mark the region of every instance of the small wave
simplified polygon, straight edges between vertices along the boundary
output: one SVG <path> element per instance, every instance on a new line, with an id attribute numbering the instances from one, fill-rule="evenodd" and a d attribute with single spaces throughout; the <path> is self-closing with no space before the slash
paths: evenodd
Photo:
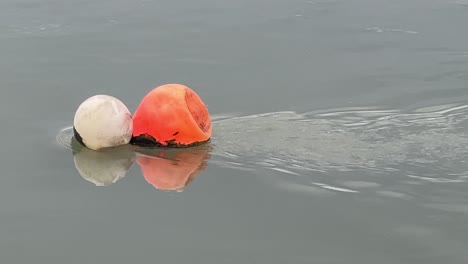
<path id="1" fill-rule="evenodd" d="M 407 30 L 398 28 L 385 28 L 377 27 L 373 26 L 375 27 L 370 27 L 366 28 L 366 31 L 369 31 L 377 33 L 392 32 L 408 34 L 419 34 L 419 32 L 411 30 Z"/>
<path id="2" fill-rule="evenodd" d="M 326 189 L 340 192 L 353 193 L 357 193 L 359 192 L 354 190 L 338 187 L 329 185 L 321 183 L 313 183 L 314 185 L 319 186 L 322 188 Z"/>
<path id="3" fill-rule="evenodd" d="M 66 127 L 60 130 L 56 136 L 56 141 L 61 145 L 64 147 L 69 149 L 72 150 L 73 131 L 73 127 L 69 126 L 70 127 Z"/>
<path id="4" fill-rule="evenodd" d="M 8 26 L 8 27 L 10 31 L 15 33 L 28 35 L 35 34 L 41 34 L 58 32 L 61 30 L 62 26 L 61 24 L 56 24 L 51 23 L 47 24 L 26 25 L 13 24 Z"/>

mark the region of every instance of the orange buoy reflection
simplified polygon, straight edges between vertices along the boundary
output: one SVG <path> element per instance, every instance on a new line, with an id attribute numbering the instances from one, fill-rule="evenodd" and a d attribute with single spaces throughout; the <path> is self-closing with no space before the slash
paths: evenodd
<path id="1" fill-rule="evenodd" d="M 194 147 L 181 149 L 169 149 L 165 148 L 149 149 L 144 150 L 145 156 L 139 156 L 136 160 L 146 181 L 157 189 L 171 191 L 182 191 L 188 184 L 192 182 L 199 173 L 206 169 L 208 160 L 210 159 L 210 154 L 211 146 L 207 144 Z"/>

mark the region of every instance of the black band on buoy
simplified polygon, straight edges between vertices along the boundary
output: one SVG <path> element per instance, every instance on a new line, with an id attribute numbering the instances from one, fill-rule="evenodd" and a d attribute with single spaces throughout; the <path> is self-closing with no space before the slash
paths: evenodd
<path id="1" fill-rule="evenodd" d="M 147 134 L 142 134 L 138 136 L 133 136 L 130 141 L 130 145 L 131 144 L 143 147 L 163 147 L 163 145 L 158 142 L 155 138 Z"/>
<path id="2" fill-rule="evenodd" d="M 82 137 L 81 136 L 77 131 L 73 125 L 73 130 L 75 139 L 76 139 L 81 145 L 86 146 L 83 141 Z"/>
<path id="3" fill-rule="evenodd" d="M 177 143 L 174 139 L 172 140 L 168 140 L 166 141 L 166 145 L 164 145 L 159 142 L 153 137 L 150 135 L 146 134 L 142 134 L 137 136 L 133 136 L 130 141 L 130 144 L 142 147 L 151 147 L 149 148 L 163 147 L 168 148 L 166 147 L 173 148 L 184 148 L 196 146 L 203 144 L 209 141 L 211 139 L 209 139 L 205 141 L 196 142 L 189 144 L 183 144 Z"/>

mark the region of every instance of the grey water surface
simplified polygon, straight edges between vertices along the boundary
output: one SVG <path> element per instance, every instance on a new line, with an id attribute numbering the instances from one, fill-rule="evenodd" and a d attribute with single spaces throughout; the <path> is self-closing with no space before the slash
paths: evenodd
<path id="1" fill-rule="evenodd" d="M 0 263 L 224 263 L 431 264 L 468 262 L 468 47 L 468 0 L 314 0 L 190 1 L 144 0 L 59 1 L 47 0 L 2 0 L 0 4 L 0 118 L 2 134 L 0 192 Z M 133 113 L 143 96 L 155 86 L 173 82 L 188 84 L 204 99 L 213 117 L 213 138 L 209 144 L 185 150 L 148 150 L 125 146 L 97 153 L 83 148 L 73 140 L 70 128 L 75 110 L 82 101 L 95 94 L 108 94 L 120 98 Z"/>

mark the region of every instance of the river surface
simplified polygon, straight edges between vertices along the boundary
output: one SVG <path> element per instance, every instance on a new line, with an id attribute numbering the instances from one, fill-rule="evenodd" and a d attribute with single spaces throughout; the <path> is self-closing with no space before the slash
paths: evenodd
<path id="1" fill-rule="evenodd" d="M 3 0 L 0 5 L 0 119 L 2 134 L 0 193 L 0 263 L 100 263 L 222 263 L 413 264 L 468 263 L 468 131 L 468 0 L 353 0 L 269 0 L 235 1 L 103 0 L 99 1 Z M 108 94 L 119 98 L 134 112 L 143 96 L 153 88 L 166 83 L 183 83 L 194 89 L 207 104 L 213 120 L 213 138 L 208 144 L 188 149 L 143 149 L 128 145 L 96 153 L 82 147 L 72 138 L 71 127 L 75 110 L 82 101 L 95 94 Z"/>

